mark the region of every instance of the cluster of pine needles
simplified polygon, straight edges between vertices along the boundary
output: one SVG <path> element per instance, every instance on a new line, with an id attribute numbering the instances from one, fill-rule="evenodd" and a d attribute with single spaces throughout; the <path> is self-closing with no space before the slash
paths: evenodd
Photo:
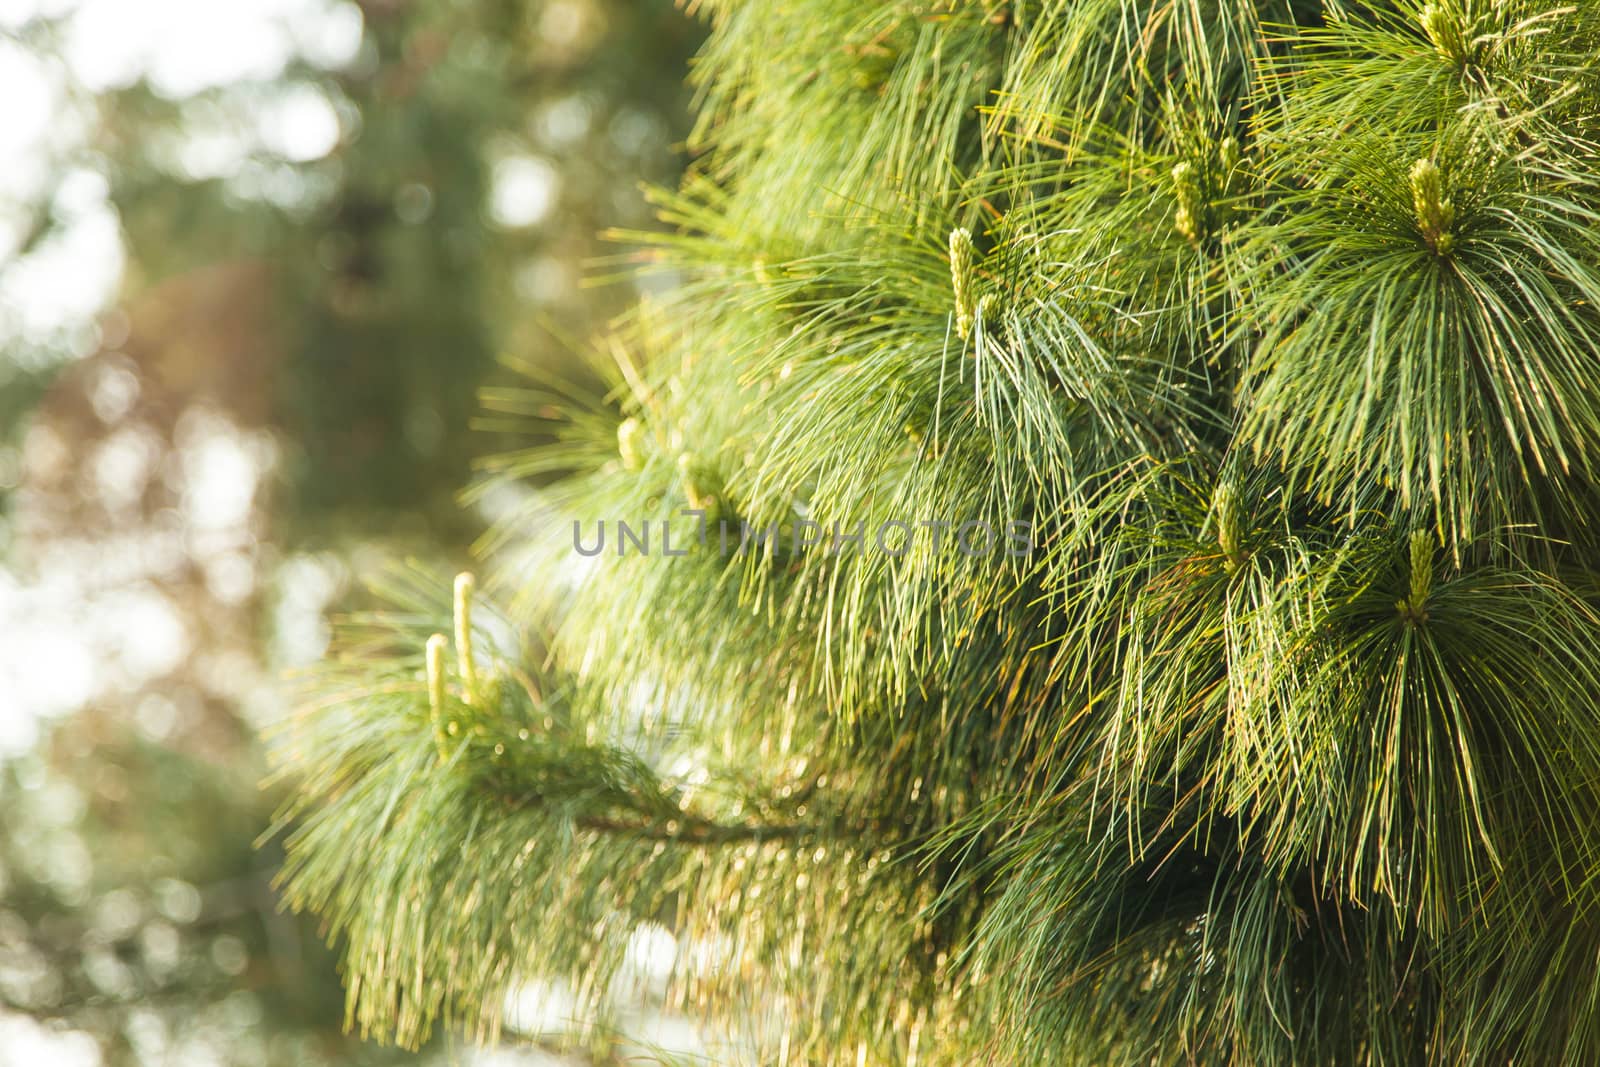
<path id="1" fill-rule="evenodd" d="M 659 201 L 670 231 L 625 265 L 680 278 L 598 345 L 603 393 L 547 377 L 485 396 L 504 427 L 558 412 L 557 443 L 490 460 L 485 483 L 522 485 L 529 505 L 486 540 L 486 587 L 405 571 L 388 589 L 392 609 L 351 621 L 279 747 L 297 797 L 285 812 L 288 902 L 321 915 L 343 946 L 353 1025 L 412 1046 L 441 1026 L 494 1038 L 508 997 L 529 980 L 565 980 L 585 1011 L 603 1009 L 639 924 L 664 925 L 680 943 L 668 1005 L 735 1036 L 727 1058 L 765 1064 L 1357 1065 L 1600 1064 L 1600 496 L 1600 4 L 1570 0 L 699 0 L 711 35 L 695 68 L 699 115 L 689 176 Z M 878 531 L 887 522 L 1029 526 L 1032 552 L 962 553 L 922 535 L 900 552 L 769 541 L 748 552 L 576 554 L 572 524 L 682 522 L 685 508 L 732 527 Z"/>

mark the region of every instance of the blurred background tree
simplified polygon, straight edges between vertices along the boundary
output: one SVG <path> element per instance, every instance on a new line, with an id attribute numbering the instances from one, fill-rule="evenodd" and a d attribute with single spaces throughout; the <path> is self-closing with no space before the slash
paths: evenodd
<path id="1" fill-rule="evenodd" d="M 682 77 L 700 31 L 667 0 L 280 0 L 227 4 L 0 1 L 0 8 L 0 364 L 0 804 L 0 1063 L 368 1063 L 397 1058 L 340 1037 L 341 991 L 314 930 L 277 914 L 268 882 L 275 858 L 251 848 L 277 798 L 261 791 L 255 731 L 278 715 L 277 675 L 322 653 L 324 609 L 346 598 L 376 548 L 451 558 L 477 534 L 475 515 L 451 503 L 495 438 L 445 430 L 469 424 L 499 361 L 550 366 L 636 295 L 629 285 L 585 286 L 602 228 L 648 225 L 641 182 L 672 182 L 687 111 Z"/>

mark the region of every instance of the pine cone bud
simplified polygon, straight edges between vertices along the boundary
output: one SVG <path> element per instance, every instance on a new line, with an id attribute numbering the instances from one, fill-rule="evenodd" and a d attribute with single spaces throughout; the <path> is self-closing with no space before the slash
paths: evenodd
<path id="1" fill-rule="evenodd" d="M 617 431 L 618 452 L 624 468 L 630 471 L 637 471 L 642 468 L 644 460 L 643 450 L 644 432 L 642 425 L 637 418 L 631 417 L 619 424 Z"/>
<path id="2" fill-rule="evenodd" d="M 1442 174 L 1438 166 L 1428 158 L 1417 159 L 1411 168 L 1409 176 L 1417 222 L 1426 241 L 1438 255 L 1447 255 L 1453 247 L 1453 235 L 1449 232 L 1455 221 L 1455 211 L 1452 201 L 1443 194 Z"/>
<path id="3" fill-rule="evenodd" d="M 1410 573 L 1410 598 L 1414 609 L 1420 611 L 1431 591 L 1433 576 L 1433 559 L 1434 547 L 1432 535 L 1426 530 L 1420 529 L 1412 532 L 1409 541 Z"/>
<path id="4" fill-rule="evenodd" d="M 445 692 L 445 658 L 448 641 L 445 635 L 436 633 L 429 637 L 426 643 L 426 670 L 428 697 L 435 742 L 441 760 L 446 757 L 446 732 L 443 717 L 443 708 Z"/>
<path id="5" fill-rule="evenodd" d="M 1418 529 L 1411 533 L 1408 540 L 1409 566 L 1409 589 L 1407 597 L 1397 602 L 1396 607 L 1399 614 L 1410 626 L 1417 626 L 1427 620 L 1426 604 L 1432 590 L 1433 576 L 1433 558 L 1435 545 L 1433 537 L 1426 529 Z"/>
<path id="6" fill-rule="evenodd" d="M 975 253 L 970 231 L 964 228 L 957 228 L 951 232 L 949 239 L 949 257 L 954 295 L 956 331 L 963 340 L 970 336 L 976 309 L 977 298 L 974 271 Z"/>
<path id="7" fill-rule="evenodd" d="M 1213 517 L 1216 524 L 1218 545 L 1224 558 L 1224 567 L 1227 573 L 1233 573 L 1244 562 L 1241 521 L 1236 493 L 1231 480 L 1223 480 L 1215 489 L 1213 500 Z"/>
<path id="8" fill-rule="evenodd" d="M 1445 4 L 1427 3 L 1421 10 L 1419 20 L 1424 33 L 1440 55 L 1458 66 L 1466 67 L 1470 60 L 1469 44 L 1460 20 Z"/>
<path id="9" fill-rule="evenodd" d="M 1203 235 L 1203 217 L 1205 202 L 1194 166 L 1188 161 L 1182 161 L 1173 166 L 1172 177 L 1178 205 L 1174 223 L 1176 231 L 1187 240 L 1198 241 Z"/>

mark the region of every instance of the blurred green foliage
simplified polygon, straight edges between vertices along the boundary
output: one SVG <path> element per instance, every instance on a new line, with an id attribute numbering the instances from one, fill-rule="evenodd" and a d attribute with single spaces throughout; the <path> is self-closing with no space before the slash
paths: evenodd
<path id="1" fill-rule="evenodd" d="M 466 483 L 471 459 L 492 449 L 491 441 L 446 429 L 469 424 L 482 386 L 503 351 L 543 364 L 568 358 L 562 338 L 584 335 L 627 303 L 630 291 L 580 287 L 586 265 L 609 250 L 596 237 L 601 228 L 649 221 L 640 183 L 669 181 L 677 166 L 671 147 L 684 134 L 687 97 L 682 78 L 700 30 L 665 0 L 556 4 L 535 0 L 437 0 L 400 4 L 370 0 L 362 5 L 367 32 L 351 67 L 326 73 L 298 63 L 274 86 L 234 86 L 176 103 L 139 86 L 105 100 L 115 143 L 113 195 L 143 275 L 151 279 L 237 256 L 266 261 L 278 303 L 276 329 L 283 356 L 275 413 L 290 448 L 285 472 L 292 495 L 279 514 L 294 524 L 336 523 L 383 530 L 399 516 L 416 526 L 462 521 L 447 499 Z M 167 131 L 251 113 L 288 87 L 312 88 L 334 102 L 344 130 L 333 153 L 305 163 L 253 158 L 239 173 L 188 182 L 175 175 Z M 532 226 L 497 224 L 491 205 L 496 166 L 549 165 L 551 205 Z M 460 527 L 413 531 L 459 539 Z"/>
<path id="2" fill-rule="evenodd" d="M 0 768 L 0 806 L 8 815 L 0 830 L 0 866 L 5 886 L 0 911 L 0 1003 L 95 1035 L 107 1063 L 376 1064 L 401 1058 L 341 1037 L 340 993 L 332 962 L 310 926 L 279 915 L 270 883 L 271 857 L 250 847 L 260 824 L 261 797 L 244 780 L 256 765 L 247 753 L 221 764 L 81 720 L 60 727 L 46 750 Z"/>
<path id="3" fill-rule="evenodd" d="M 630 303 L 632 289 L 583 285 L 595 258 L 618 253 L 595 236 L 605 227 L 650 225 L 641 183 L 673 183 L 686 122 L 685 69 L 702 29 L 665 0 L 361 0 L 362 42 L 350 62 L 323 68 L 300 57 L 270 80 L 241 80 L 176 97 L 145 80 L 92 96 L 92 128 L 51 164 L 100 173 L 121 226 L 127 261 L 117 312 L 141 373 L 152 348 L 175 387 L 159 396 L 147 380 L 138 416 L 167 435 L 186 403 L 203 402 L 276 438 L 276 483 L 263 501 L 271 537 L 261 567 L 305 549 L 380 539 L 450 554 L 477 532 L 452 498 L 469 480 L 471 459 L 495 448 L 491 434 L 463 434 L 501 357 L 545 365 L 572 359 L 572 342 Z M 36 752 L 0 765 L 0 1022 L 21 1012 L 46 1026 L 92 1034 L 106 1063 L 365 1064 L 415 1058 L 342 1036 L 343 998 L 330 957 L 308 923 L 279 915 L 269 879 L 278 857 L 254 846 L 278 798 L 261 788 L 254 727 L 224 701 L 195 698 L 188 665 L 147 691 L 99 701 L 51 729 Z M 0 452 L 20 445 L 31 422 L 65 434 L 68 462 L 86 469 L 95 439 L 73 437 L 91 383 L 71 370 L 94 346 L 64 338 L 57 353 L 0 338 Z M 275 109 L 305 98 L 327 102 L 339 121 L 334 147 L 298 158 L 258 134 Z M 37 19 L 11 36 L 47 60 L 62 47 L 60 20 Z M 52 209 L 49 189 L 33 208 L 37 230 L 0 274 L 68 223 Z M 242 604 L 264 646 L 273 635 L 264 594 Z M 267 313 L 215 316 L 216 302 L 243 292 Z M 16 534 L 0 521 L 0 596 L 6 592 L 6 555 Z M 16 503 L 15 484 L 0 476 L 0 510 Z M 209 314 L 222 319 L 199 341 L 192 320 Z M 104 328 L 98 344 L 107 351 L 124 341 Z M 227 146 L 218 164 L 194 146 Z"/>

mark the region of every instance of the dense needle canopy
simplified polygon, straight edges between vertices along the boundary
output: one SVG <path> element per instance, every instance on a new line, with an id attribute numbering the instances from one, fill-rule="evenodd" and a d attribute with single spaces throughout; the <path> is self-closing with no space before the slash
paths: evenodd
<path id="1" fill-rule="evenodd" d="M 613 391 L 593 399 L 552 380 L 486 397 L 508 419 L 561 410 L 560 444 L 495 461 L 502 482 L 561 475 L 488 540 L 486 594 L 451 601 L 443 575 L 400 575 L 392 611 L 357 623 L 283 747 L 300 784 L 285 876 L 290 902 L 323 915 L 346 946 L 351 1017 L 364 1032 L 411 1043 L 441 1022 L 490 1037 L 519 981 L 557 975 L 598 1004 L 638 922 L 664 923 L 687 945 L 671 988 L 684 1010 L 738 1032 L 750 1062 L 1104 1064 L 1580 1064 L 1600 1062 L 1600 713 L 1600 620 L 1593 569 L 1600 410 L 1600 5 L 1543 0 L 1062 0 L 718 2 L 698 4 L 712 31 L 698 62 L 697 165 L 661 209 L 674 228 L 652 259 L 683 279 L 599 344 Z M 570 525 L 688 523 L 685 507 L 735 530 L 820 529 L 727 550 L 576 552 Z M 955 532 L 978 521 L 999 532 L 1025 523 L 1030 551 L 961 552 Z M 881 545 L 872 534 L 900 521 L 911 534 Z"/>

